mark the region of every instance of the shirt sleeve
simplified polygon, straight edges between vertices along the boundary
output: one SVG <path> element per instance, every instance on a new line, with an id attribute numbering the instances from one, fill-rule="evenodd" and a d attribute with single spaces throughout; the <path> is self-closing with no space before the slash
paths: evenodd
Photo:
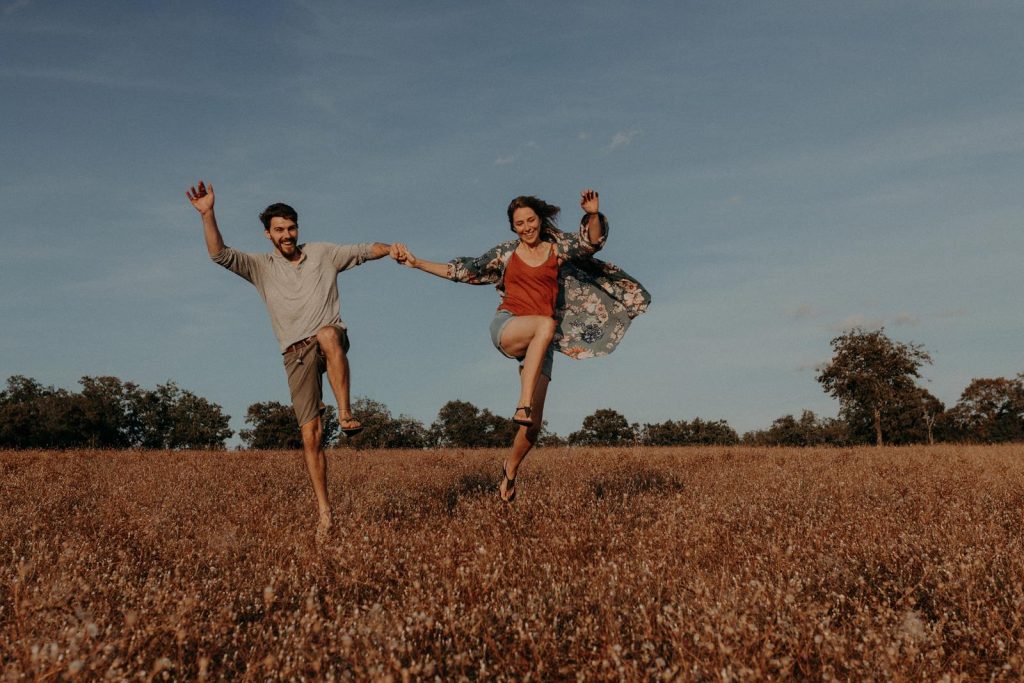
<path id="1" fill-rule="evenodd" d="M 359 243 L 361 244 L 341 245 L 333 244 L 329 246 L 329 253 L 331 261 L 338 272 L 352 268 L 361 264 L 370 259 L 372 252 L 373 243 Z"/>
<path id="2" fill-rule="evenodd" d="M 578 234 L 562 233 L 563 239 L 559 241 L 564 261 L 591 257 L 603 247 L 607 240 L 609 228 L 608 222 L 605 216 L 599 213 L 600 227 L 600 235 L 597 241 L 591 242 L 589 238 L 588 219 L 586 214 L 582 217 Z"/>
<path id="3" fill-rule="evenodd" d="M 504 269 L 505 261 L 502 257 L 503 249 L 509 242 L 495 247 L 478 257 L 458 257 L 448 262 L 448 279 L 458 282 L 473 284 L 492 284 L 497 282 L 501 279 Z"/>
<path id="4" fill-rule="evenodd" d="M 259 260 L 255 255 L 239 251 L 229 247 L 225 246 L 218 254 L 211 256 L 211 260 L 248 281 L 255 284 L 259 275 Z"/>

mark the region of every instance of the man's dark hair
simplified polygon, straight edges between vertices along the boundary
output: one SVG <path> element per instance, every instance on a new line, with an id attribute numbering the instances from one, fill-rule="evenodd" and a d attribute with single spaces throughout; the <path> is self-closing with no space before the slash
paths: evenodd
<path id="1" fill-rule="evenodd" d="M 539 198 L 532 196 L 520 196 L 512 200 L 507 209 L 507 214 L 510 228 L 514 233 L 513 216 L 514 212 L 520 208 L 532 208 L 541 220 L 541 224 L 542 234 L 550 235 L 549 230 L 555 228 L 557 224 L 557 217 L 560 211 L 559 207 L 547 203 Z"/>
<path id="2" fill-rule="evenodd" d="M 266 230 L 269 230 L 269 226 L 272 218 L 278 217 L 292 220 L 298 223 L 298 218 L 296 210 L 289 205 L 282 203 L 274 203 L 266 208 L 258 217 Z"/>

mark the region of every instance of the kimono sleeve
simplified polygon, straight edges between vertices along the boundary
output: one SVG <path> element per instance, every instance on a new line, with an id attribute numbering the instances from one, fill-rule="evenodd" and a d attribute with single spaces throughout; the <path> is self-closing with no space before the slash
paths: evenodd
<path id="1" fill-rule="evenodd" d="M 559 245 L 563 260 L 571 261 L 591 257 L 603 248 L 608 236 L 609 226 L 607 219 L 603 214 L 599 214 L 601 237 L 595 242 L 591 242 L 589 238 L 588 219 L 585 214 L 581 220 L 579 230 L 577 234 L 568 233 L 560 233 Z"/>
<path id="2" fill-rule="evenodd" d="M 503 276 L 505 261 L 502 255 L 514 249 L 514 242 L 507 242 L 493 248 L 477 258 L 465 257 L 458 257 L 448 262 L 448 279 L 458 282 L 473 284 L 492 284 L 498 282 Z"/>

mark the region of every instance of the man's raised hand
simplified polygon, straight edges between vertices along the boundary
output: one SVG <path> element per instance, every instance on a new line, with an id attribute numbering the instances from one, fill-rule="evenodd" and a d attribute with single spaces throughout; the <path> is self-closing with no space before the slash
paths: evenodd
<path id="1" fill-rule="evenodd" d="M 215 198 L 212 183 L 207 185 L 204 181 L 200 180 L 197 185 L 193 186 L 186 192 L 186 196 L 195 209 L 201 214 L 205 214 L 213 210 Z"/>

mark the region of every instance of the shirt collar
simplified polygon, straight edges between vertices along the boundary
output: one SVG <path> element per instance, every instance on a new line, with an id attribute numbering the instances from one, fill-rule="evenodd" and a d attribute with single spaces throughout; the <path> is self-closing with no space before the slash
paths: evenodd
<path id="1" fill-rule="evenodd" d="M 287 259 L 275 248 L 270 253 L 271 258 L 279 261 L 287 265 L 293 265 L 292 262 Z M 300 252 L 300 258 L 297 265 L 302 263 L 306 260 L 307 256 L 305 249 L 305 243 L 296 245 Z"/>

